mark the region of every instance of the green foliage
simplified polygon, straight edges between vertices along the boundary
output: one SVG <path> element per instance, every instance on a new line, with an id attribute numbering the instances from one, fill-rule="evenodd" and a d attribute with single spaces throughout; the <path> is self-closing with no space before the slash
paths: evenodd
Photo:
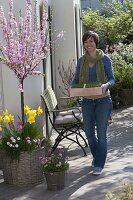
<path id="1" fill-rule="evenodd" d="M 91 9 L 84 12 L 83 13 L 83 24 L 85 28 L 85 30 L 92 30 L 98 33 L 102 42 L 102 40 L 107 44 L 112 45 L 112 44 L 120 42 L 125 40 L 124 39 L 128 36 L 128 34 L 133 32 L 133 9 L 132 5 L 133 5 L 130 1 L 126 1 L 126 4 L 122 5 L 120 2 L 111 3 L 104 6 L 104 12 L 103 9 L 99 11 L 92 11 Z"/>
<path id="2" fill-rule="evenodd" d="M 111 93 L 113 100 L 114 106 L 115 108 L 119 107 L 119 106 L 121 102 L 121 98 L 120 100 L 119 93 L 120 89 L 133 89 L 133 52 L 133 44 L 127 45 L 125 43 L 125 45 L 121 43 L 122 44 L 116 45 L 114 45 L 113 50 L 110 50 L 114 52 L 110 53 L 110 58 L 111 56 L 114 72 L 115 80 L 115 84 L 111 89 Z"/>
<path id="3" fill-rule="evenodd" d="M 82 83 L 73 85 L 72 88 L 83 88 L 96 87 L 100 87 L 102 84 L 98 82 L 87 82 L 89 83 L 84 83 L 86 84 Z"/>
<path id="4" fill-rule="evenodd" d="M 133 200 L 133 184 L 128 184 L 123 186 L 121 191 L 116 194 L 109 192 L 108 192 L 106 196 L 106 200 Z"/>
<path id="5" fill-rule="evenodd" d="M 133 52 L 133 44 L 128 45 L 124 45 L 122 44 L 120 45 L 116 45 L 115 48 L 114 52 L 111 54 L 110 55 L 112 60 L 114 72 L 115 77 L 116 81 L 116 84 L 119 89 L 133 89 Z"/>
<path id="6" fill-rule="evenodd" d="M 63 107 L 65 108 L 71 108 L 80 106 L 79 102 L 80 100 L 80 98 L 78 97 L 72 97 L 74 98 L 70 98 L 66 100 L 66 106 Z"/>
<path id="7" fill-rule="evenodd" d="M 121 14 L 122 11 L 127 11 L 128 10 L 126 6 L 125 7 L 125 3 L 124 6 L 122 5 L 120 1 L 114 1 L 111 3 L 104 3 L 100 11 L 100 14 L 104 16 L 105 17 L 112 17 L 113 15 L 117 15 Z"/>

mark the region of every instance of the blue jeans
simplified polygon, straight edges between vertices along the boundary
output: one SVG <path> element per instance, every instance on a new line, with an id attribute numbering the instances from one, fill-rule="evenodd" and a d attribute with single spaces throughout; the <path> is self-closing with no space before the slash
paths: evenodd
<path id="1" fill-rule="evenodd" d="M 84 127 L 86 135 L 94 161 L 94 166 L 97 167 L 104 168 L 105 160 L 106 162 L 107 150 L 107 134 L 108 120 L 112 110 L 112 100 L 110 96 L 107 96 L 102 98 L 96 99 L 95 100 L 83 98 L 82 104 L 83 122 Z"/>

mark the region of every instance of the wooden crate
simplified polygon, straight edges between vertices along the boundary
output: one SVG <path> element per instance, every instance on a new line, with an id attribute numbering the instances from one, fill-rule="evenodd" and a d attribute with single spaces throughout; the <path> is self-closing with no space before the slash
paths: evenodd
<path id="1" fill-rule="evenodd" d="M 81 96 L 91 96 L 102 95 L 102 88 L 100 87 L 92 87 L 88 88 L 70 88 L 70 97 Z"/>

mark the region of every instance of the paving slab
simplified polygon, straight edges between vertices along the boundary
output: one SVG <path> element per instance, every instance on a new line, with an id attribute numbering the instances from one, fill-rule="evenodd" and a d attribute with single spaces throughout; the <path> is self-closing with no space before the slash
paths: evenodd
<path id="1" fill-rule="evenodd" d="M 64 140 L 62 144 L 63 146 L 68 147 L 68 154 L 69 158 L 70 168 L 67 174 L 66 180 L 66 184 L 64 189 L 59 191 L 48 191 L 47 189 L 45 179 L 44 182 L 36 186 L 30 187 L 17 187 L 5 184 L 2 175 L 2 171 L 0 171 L 0 200 L 54 200 L 52 199 L 59 200 L 105 200 L 105 196 L 108 191 L 119 189 L 123 184 L 128 183 L 133 183 L 133 125 L 133 107 L 125 108 L 113 111 L 113 124 L 109 126 L 108 131 L 108 152 L 107 161 L 103 173 L 99 176 L 93 176 L 92 174 L 91 161 L 92 159 L 89 148 L 86 149 L 88 155 L 85 158 L 81 149 L 75 144 L 70 144 L 70 142 Z M 53 139 L 57 135 L 53 132 Z"/>

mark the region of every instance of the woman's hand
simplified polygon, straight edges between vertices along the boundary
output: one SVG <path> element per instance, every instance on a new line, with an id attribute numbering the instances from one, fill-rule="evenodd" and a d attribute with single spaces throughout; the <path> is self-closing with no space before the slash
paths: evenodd
<path id="1" fill-rule="evenodd" d="M 102 93 L 105 94 L 106 94 L 107 91 L 109 87 L 109 84 L 107 82 L 106 84 L 103 84 L 101 85 L 102 89 Z"/>

